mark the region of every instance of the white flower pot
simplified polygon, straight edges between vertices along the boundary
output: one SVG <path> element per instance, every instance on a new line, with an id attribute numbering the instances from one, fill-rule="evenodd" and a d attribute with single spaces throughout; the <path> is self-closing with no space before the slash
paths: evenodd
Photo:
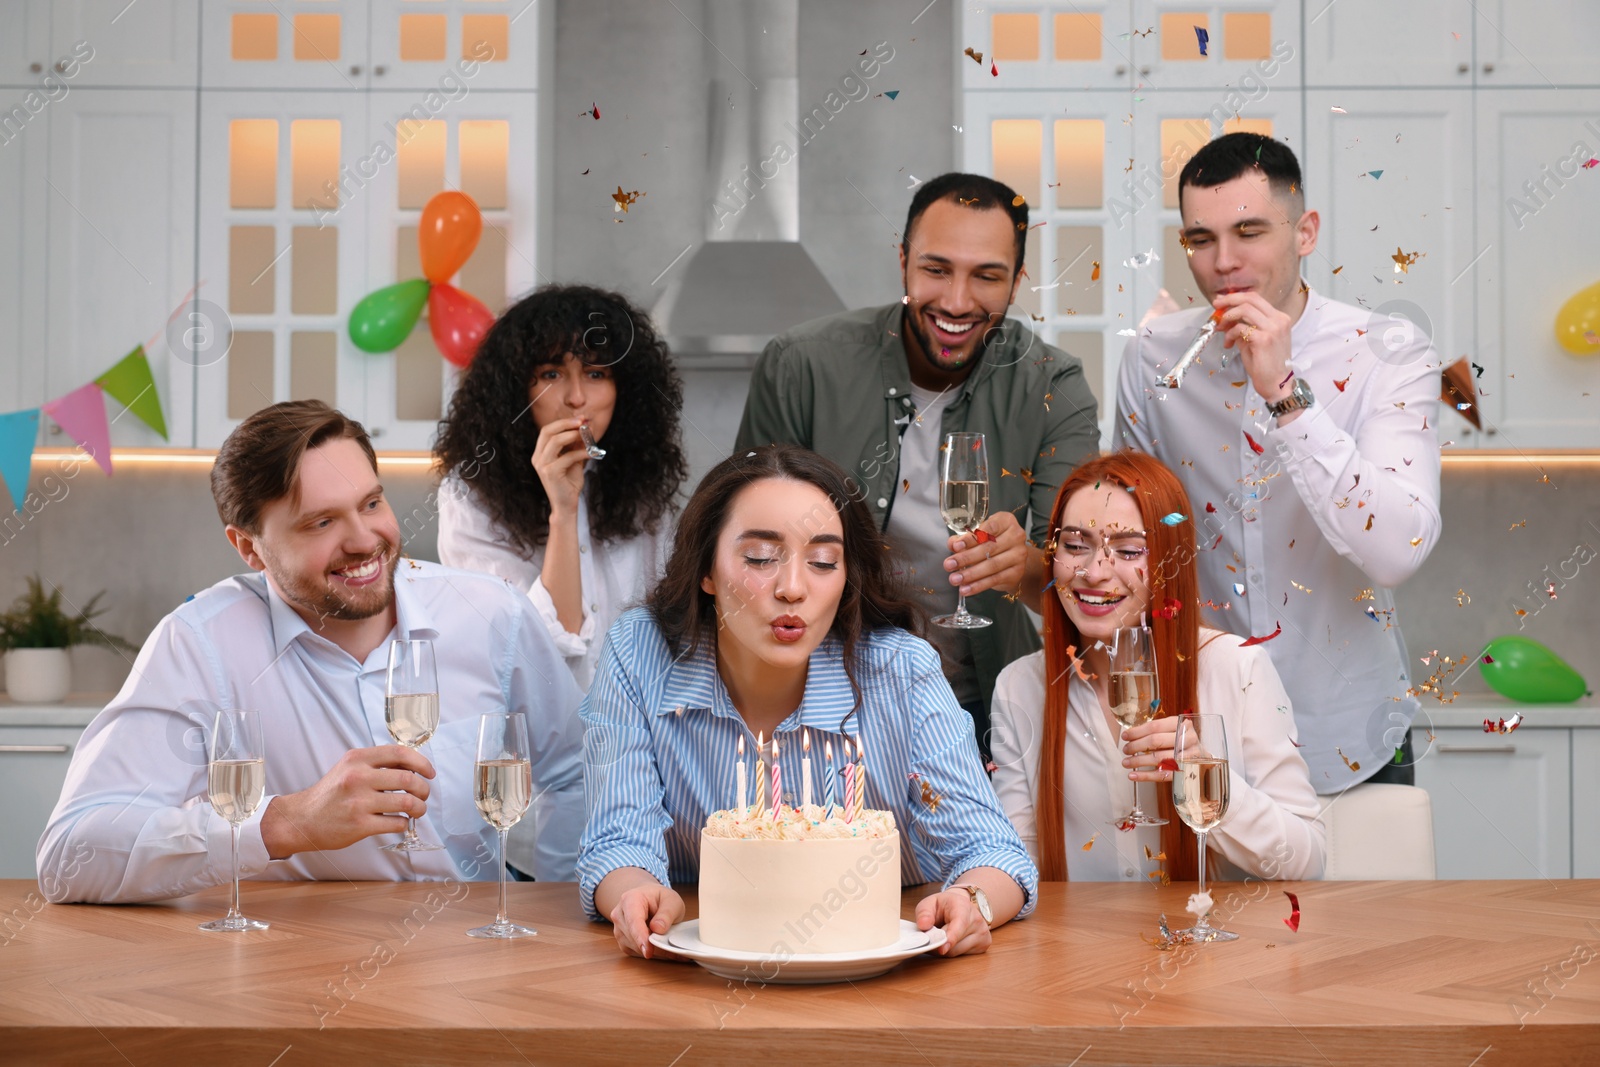
<path id="1" fill-rule="evenodd" d="M 5 658 L 6 689 L 12 700 L 19 704 L 48 704 L 61 702 L 69 692 L 71 679 L 69 650 L 60 648 L 26 648 L 9 650 Z"/>

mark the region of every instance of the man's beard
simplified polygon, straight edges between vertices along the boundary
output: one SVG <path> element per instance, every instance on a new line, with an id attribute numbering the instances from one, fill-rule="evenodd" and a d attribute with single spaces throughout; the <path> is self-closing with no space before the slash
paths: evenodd
<path id="1" fill-rule="evenodd" d="M 333 584 L 333 579 L 327 577 L 320 585 L 313 580 L 296 576 L 288 582 L 280 569 L 271 566 L 272 561 L 268 557 L 269 570 L 286 600 L 305 611 L 313 613 L 321 620 L 357 621 L 373 617 L 388 610 L 394 602 L 395 573 L 393 564 L 399 555 L 393 546 L 384 541 L 379 554 L 379 565 L 384 571 L 383 580 L 358 590 L 340 589 Z M 347 564 L 353 566 L 362 561 L 356 560 Z"/>
<path id="2" fill-rule="evenodd" d="M 902 325 L 912 333 L 925 361 L 938 372 L 947 374 L 981 361 L 994 341 L 992 334 L 997 335 L 993 323 L 993 316 L 986 312 L 984 321 L 972 327 L 976 331 L 982 331 L 970 353 L 962 357 L 958 363 L 948 366 L 940 362 L 939 354 L 947 348 L 934 337 L 920 309 L 907 306 L 904 310 Z"/>

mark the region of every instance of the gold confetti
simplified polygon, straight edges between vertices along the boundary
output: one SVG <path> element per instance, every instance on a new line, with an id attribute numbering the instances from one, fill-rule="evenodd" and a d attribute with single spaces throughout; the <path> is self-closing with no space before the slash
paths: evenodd
<path id="1" fill-rule="evenodd" d="M 619 184 L 615 193 L 610 195 L 614 202 L 614 211 L 626 213 L 631 205 L 638 201 L 645 193 L 638 191 L 625 192 Z"/>
<path id="2" fill-rule="evenodd" d="M 1026 202 L 1025 197 L 1017 194 L 1012 201 L 1012 206 L 1023 206 Z"/>
<path id="3" fill-rule="evenodd" d="M 1407 253 L 1397 246 L 1397 251 L 1391 258 L 1394 262 L 1394 273 L 1409 273 L 1409 266 L 1415 264 L 1425 253 L 1418 252 Z"/>
<path id="4" fill-rule="evenodd" d="M 984 55 L 982 52 L 977 52 L 970 46 L 965 48 L 963 54 L 968 57 L 972 58 L 974 62 L 981 66 Z"/>
<path id="5" fill-rule="evenodd" d="M 1527 520 L 1523 520 L 1519 522 L 1511 524 L 1508 530 L 1514 530 L 1519 528 L 1523 528 L 1527 525 Z"/>
<path id="6" fill-rule="evenodd" d="M 1352 761 L 1342 753 L 1342 749 L 1336 747 L 1336 751 L 1347 767 L 1353 772 L 1359 772 L 1360 768 L 1360 762 Z"/>
<path id="7" fill-rule="evenodd" d="M 1419 536 L 1419 537 L 1411 539 L 1410 543 L 1412 547 L 1418 546 L 1423 540 L 1423 538 Z"/>
<path id="8" fill-rule="evenodd" d="M 1291 580 L 1291 584 L 1297 589 L 1308 594 L 1312 593 L 1311 589 L 1302 585 L 1299 583 Z"/>
<path id="9" fill-rule="evenodd" d="M 1458 607 L 1463 607 L 1471 603 L 1471 596 L 1465 593 L 1464 589 L 1459 588 L 1456 596 L 1456 600 Z"/>
<path id="10" fill-rule="evenodd" d="M 1086 852 L 1090 851 L 1098 837 L 1100 833 L 1096 833 L 1091 839 L 1081 846 L 1081 851 Z"/>
<path id="11" fill-rule="evenodd" d="M 908 492 L 910 484 L 909 479 L 903 479 L 902 486 L 902 492 Z"/>
<path id="12" fill-rule="evenodd" d="M 1360 591 L 1356 596 L 1351 598 L 1353 602 L 1358 602 L 1375 600 L 1374 590 L 1370 587 Z"/>
<path id="13" fill-rule="evenodd" d="M 1364 531 L 1369 531 L 1372 527 L 1375 516 L 1370 514 L 1364 528 Z"/>
<path id="14" fill-rule="evenodd" d="M 1101 263 L 1097 261 L 1092 261 L 1091 281 L 1097 281 L 1100 279 Z"/>

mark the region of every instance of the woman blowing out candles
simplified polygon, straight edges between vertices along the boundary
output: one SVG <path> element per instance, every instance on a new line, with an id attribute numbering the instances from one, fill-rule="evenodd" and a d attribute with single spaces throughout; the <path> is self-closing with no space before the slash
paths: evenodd
<path id="1" fill-rule="evenodd" d="M 996 729 L 994 788 L 1046 880 L 1143 881 L 1154 872 L 1150 857 L 1164 852 L 1168 877 L 1187 881 L 1196 879 L 1196 845 L 1172 809 L 1170 768 L 1177 718 L 1185 710 L 1223 714 L 1229 747 L 1230 806 L 1209 840 L 1228 862 L 1258 877 L 1300 879 L 1321 877 L 1327 841 L 1306 764 L 1295 749 L 1292 709 L 1266 650 L 1199 624 L 1193 512 L 1180 482 L 1164 464 L 1143 453 L 1121 452 L 1086 461 L 1063 482 L 1053 507 L 1054 551 L 1047 577 L 1056 595 L 1044 600 L 1044 649 L 1009 665 L 997 681 L 993 710 Z M 1143 617 L 1153 628 L 1159 703 L 1155 718 L 1125 730 L 1114 717 L 1109 689 L 1111 643 L 1118 627 L 1138 627 Z M 1140 806 L 1167 819 L 1167 826 L 1114 830 L 1132 799 L 1128 781 L 1155 783 L 1140 790 Z"/>
<path id="2" fill-rule="evenodd" d="M 667 956 L 647 941 L 684 916 L 684 902 L 670 885 L 698 880 L 700 831 L 710 813 L 732 806 L 739 740 L 754 754 L 758 733 L 778 741 L 792 783 L 803 751 L 802 728 L 841 754 L 846 738 L 859 738 L 867 768 L 866 806 L 891 812 L 902 836 L 902 884 L 943 883 L 915 909 L 918 928 L 942 927 L 949 938 L 942 955 L 982 952 L 992 939 L 977 902 L 985 897 L 994 927 L 1033 908 L 1037 872 L 985 779 L 968 717 L 955 700 L 932 647 L 915 635 L 922 624 L 916 608 L 894 590 L 882 541 L 865 507 L 848 494 L 843 470 L 806 449 L 780 446 L 739 453 L 709 472 L 684 510 L 664 576 L 644 608 L 627 612 L 612 629 L 581 715 L 587 726 L 585 776 L 590 811 L 578 865 L 582 904 L 593 918 L 610 918 L 620 948 L 633 955 Z"/>

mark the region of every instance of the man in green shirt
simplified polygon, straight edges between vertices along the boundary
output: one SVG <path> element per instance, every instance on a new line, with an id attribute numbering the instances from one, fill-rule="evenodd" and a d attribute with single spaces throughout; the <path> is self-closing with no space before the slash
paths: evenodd
<path id="1" fill-rule="evenodd" d="M 978 742 L 987 759 L 990 750 L 988 706 L 997 674 L 1010 662 L 1041 646 L 1024 604 L 1038 611 L 1046 572 L 1047 523 L 1057 486 L 1072 468 L 1099 448 L 1096 404 L 1077 358 L 1039 340 L 1026 326 L 1005 316 L 1020 284 L 1029 209 L 1006 185 L 982 176 L 952 172 L 920 185 L 910 206 L 900 252 L 905 295 L 900 304 L 856 310 L 798 326 L 769 343 L 755 368 L 736 447 L 788 442 L 810 448 L 843 465 L 898 556 L 909 589 L 934 616 L 954 609 L 958 589 L 968 596 L 968 609 L 995 622 L 976 631 L 929 627 L 958 700 L 973 715 Z M 989 456 L 990 515 L 980 528 L 989 538 L 949 537 L 939 513 L 939 451 L 945 433 L 982 431 Z"/>

